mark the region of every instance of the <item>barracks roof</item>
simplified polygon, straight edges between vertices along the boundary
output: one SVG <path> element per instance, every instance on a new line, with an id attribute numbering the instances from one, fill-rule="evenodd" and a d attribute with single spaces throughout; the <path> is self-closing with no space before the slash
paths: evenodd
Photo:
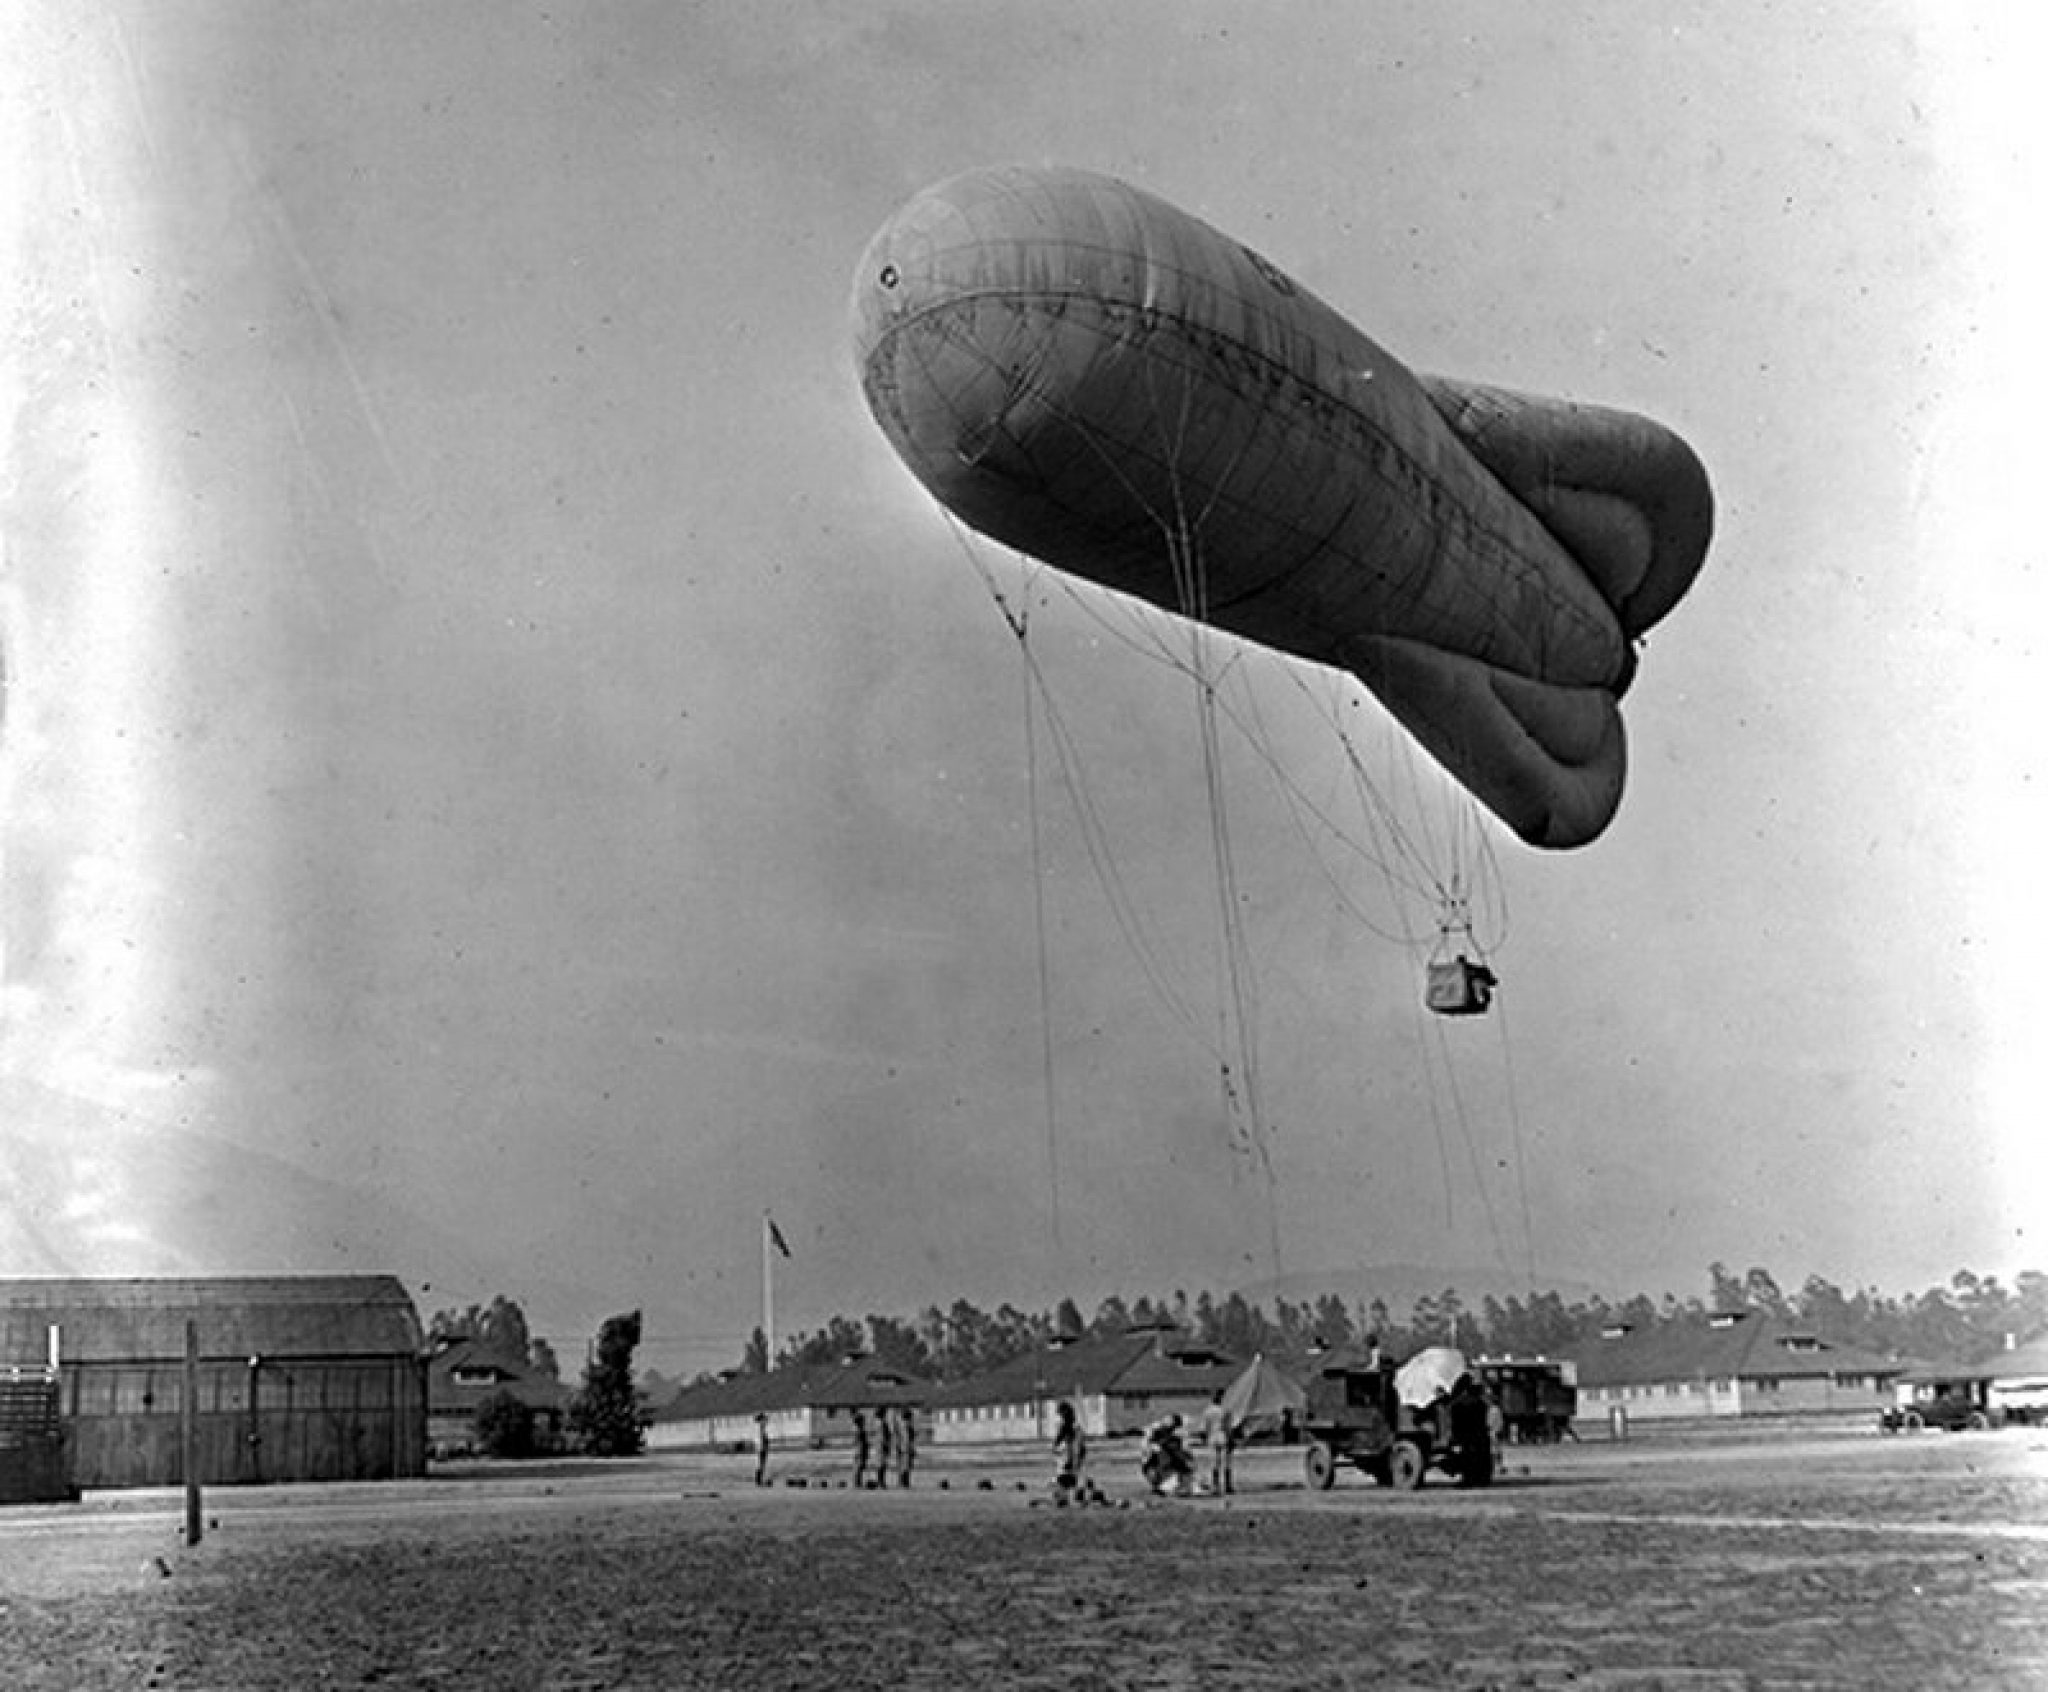
<path id="1" fill-rule="evenodd" d="M 2026 1342 L 2007 1346 L 1972 1361 L 1921 1358 L 1909 1360 L 1904 1372 L 1907 1380 L 1918 1383 L 1934 1383 L 1976 1381 L 2004 1383 L 2048 1379 L 2048 1332 Z"/>
<path id="2" fill-rule="evenodd" d="M 994 1404 L 1031 1402 L 1048 1396 L 1090 1396 L 1112 1392 L 1129 1396 L 1203 1392 L 1226 1388 L 1241 1370 L 1241 1364 L 1208 1347 L 1174 1342 L 1171 1328 L 1143 1327 L 1111 1335 L 1093 1335 L 1038 1348 L 984 1374 L 935 1389 L 930 1401 L 933 1408 L 964 1408 Z"/>
<path id="3" fill-rule="evenodd" d="M 1595 1388 L 1712 1379 L 1786 1379 L 1851 1374 L 1897 1376 L 1903 1365 L 1869 1350 L 1829 1340 L 1805 1324 L 1750 1310 L 1663 1321 L 1590 1342 L 1576 1351 L 1580 1387 Z"/>
<path id="4" fill-rule="evenodd" d="M 656 1421 L 687 1421 L 811 1407 L 825 1409 L 868 1409 L 891 1405 L 927 1403 L 930 1383 L 867 1357 L 830 1365 L 785 1365 L 768 1374 L 738 1374 L 719 1380 L 686 1387 L 654 1413 Z"/>

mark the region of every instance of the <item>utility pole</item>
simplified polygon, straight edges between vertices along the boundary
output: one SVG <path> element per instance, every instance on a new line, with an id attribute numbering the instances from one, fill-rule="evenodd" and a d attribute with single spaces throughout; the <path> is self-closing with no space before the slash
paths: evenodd
<path id="1" fill-rule="evenodd" d="M 189 1318 L 185 1325 L 185 1351 L 181 1400 L 181 1450 L 184 1497 L 184 1541 L 187 1546 L 196 1546 L 202 1538 L 202 1515 L 199 1473 L 198 1405 L 199 1359 L 197 1321 Z"/>

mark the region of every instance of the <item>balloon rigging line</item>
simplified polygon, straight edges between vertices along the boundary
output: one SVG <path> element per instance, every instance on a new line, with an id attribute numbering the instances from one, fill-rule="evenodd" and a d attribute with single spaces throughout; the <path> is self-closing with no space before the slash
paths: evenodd
<path id="1" fill-rule="evenodd" d="M 1531 1292 L 1535 1290 L 1536 1272 L 1532 1215 L 1528 1191 L 1523 1126 L 1518 1100 L 1518 1090 L 1503 998 L 1497 996 L 1493 1001 L 1503 1069 L 1523 1235 L 1525 1277 Z"/>
<path id="2" fill-rule="evenodd" d="M 1437 845 L 1431 833 L 1420 846 L 1401 818 L 1400 809 L 1375 780 L 1355 741 L 1334 710 L 1321 706 L 1303 678 L 1294 674 L 1296 684 L 1323 712 L 1324 720 L 1341 747 L 1354 780 L 1360 810 L 1376 841 L 1383 830 L 1391 848 L 1385 852 L 1364 850 L 1339 828 L 1332 831 L 1369 861 L 1386 871 L 1391 860 L 1411 869 L 1419 879 L 1407 885 L 1410 893 L 1431 899 L 1440 909 L 1454 900 L 1454 890 L 1463 877 L 1462 854 Z M 1400 747 L 1411 808 L 1426 821 L 1427 812 L 1411 749 Z M 1441 872 L 1434 865 L 1446 866 Z"/>
<path id="3" fill-rule="evenodd" d="M 1228 670 L 1218 673 L 1218 707 L 1268 769 L 1292 807 L 1303 809 L 1340 844 L 1409 894 L 1443 905 L 1451 900 L 1457 872 L 1448 878 L 1431 867 L 1426 851 L 1416 845 L 1391 799 L 1374 783 L 1352 738 L 1334 713 L 1319 701 L 1295 665 L 1278 660 L 1278 667 L 1317 709 L 1333 739 L 1339 743 L 1362 790 L 1361 809 L 1373 843 L 1364 842 L 1302 788 L 1274 747 L 1273 737 L 1262 720 L 1255 688 L 1244 688 L 1245 708 L 1241 713 L 1220 686 Z M 1054 578 L 1069 602 L 1107 637 L 1139 657 L 1196 680 L 1192 665 L 1157 632 L 1151 609 L 1107 588 L 1088 595 L 1065 577 Z M 1310 849 L 1343 908 L 1367 930 L 1384 939 L 1400 939 L 1359 906 L 1319 851 Z M 1408 872 L 1397 877 L 1390 864 L 1397 858 Z M 1484 844 L 1488 869 L 1495 868 L 1490 843 Z M 1309 833 L 1297 814 L 1297 828 Z"/>
<path id="4" fill-rule="evenodd" d="M 1389 888 L 1390 903 L 1401 890 L 1422 898 L 1431 895 L 1439 883 L 1404 840 L 1392 854 L 1368 847 L 1347 831 L 1329 809 L 1307 794 L 1274 750 L 1254 689 L 1245 689 L 1249 723 L 1233 718 L 1254 750 L 1267 765 L 1288 804 L 1291 815 L 1342 906 L 1367 930 L 1388 941 L 1403 938 L 1382 927 L 1356 901 L 1314 844 L 1300 813 L 1305 810 L 1330 836 L 1380 873 Z M 1360 803 L 1367 827 L 1377 836 L 1387 806 L 1376 793 Z M 1340 725 L 1330 723 L 1331 731 L 1344 746 L 1355 770 L 1360 763 L 1346 742 Z M 1388 817 L 1389 831 L 1400 841 L 1398 822 Z M 1414 875 L 1414 880 L 1395 873 L 1398 868 Z M 1303 679 L 1290 673 L 1299 686 Z"/>
<path id="5" fill-rule="evenodd" d="M 1206 680 L 1206 653 L 1200 625 L 1195 626 L 1197 681 L 1197 711 L 1216 890 L 1225 995 L 1219 1006 L 1220 1040 L 1228 1047 L 1234 1020 L 1239 1067 L 1235 1080 L 1227 1060 L 1220 1069 L 1225 1107 L 1246 1120 L 1243 1148 L 1257 1157 L 1271 1185 L 1273 1177 L 1270 1155 L 1260 1131 L 1263 1120 L 1258 1085 L 1256 983 L 1251 971 L 1248 940 L 1243 927 L 1241 894 L 1222 772 L 1214 685 Z"/>
<path id="6" fill-rule="evenodd" d="M 1079 823 L 1084 849 L 1119 933 L 1156 998 L 1202 1051 L 1217 1055 L 1201 1032 L 1200 1022 L 1178 991 L 1118 866 L 1105 821 L 1089 787 L 1075 737 L 1066 723 L 1028 635 L 1028 619 L 1013 609 L 991 570 L 953 515 L 940 506 L 948 528 L 974 568 L 1018 643 L 1042 706 L 1061 781 Z"/>
<path id="7" fill-rule="evenodd" d="M 1335 713 L 1317 699 L 1297 667 L 1283 661 L 1278 666 L 1317 708 L 1332 736 L 1340 744 L 1362 790 L 1361 810 L 1376 844 L 1366 844 L 1305 792 L 1276 751 L 1259 715 L 1256 691 L 1246 687 L 1247 712 L 1241 715 L 1221 689 L 1221 683 L 1239 658 L 1216 676 L 1219 708 L 1272 773 L 1282 790 L 1343 846 L 1384 874 L 1389 873 L 1389 857 L 1400 859 L 1414 879 L 1401 881 L 1409 893 L 1444 905 L 1453 901 L 1462 877 L 1454 865 L 1447 876 L 1433 869 L 1430 851 L 1415 842 L 1392 800 L 1374 783 L 1352 738 Z M 1196 668 L 1163 635 L 1150 608 L 1108 588 L 1087 595 L 1072 580 L 1056 573 L 1054 580 L 1071 605 L 1107 637 L 1139 657 L 1200 682 Z M 1345 908 L 1368 930 L 1385 939 L 1396 938 L 1360 908 L 1318 854 L 1318 861 Z M 1497 865 L 1491 844 L 1483 829 L 1470 831 L 1481 844 L 1489 881 L 1497 885 Z M 1460 814 L 1469 817 L 1472 808 L 1468 800 Z M 1502 942 L 1495 939 L 1483 949 L 1494 949 Z M 1439 851 L 1434 862 L 1444 862 L 1447 855 Z M 1387 845 L 1376 843 L 1384 832 Z"/>
<path id="8" fill-rule="evenodd" d="M 1190 519 L 1179 463 L 1192 417 L 1194 384 L 1183 382 L 1174 423 L 1169 427 L 1161 397 L 1148 369 L 1147 388 L 1157 438 L 1166 461 L 1171 514 L 1161 513 L 1096 437 L 1094 431 L 1043 393 L 1035 394 L 1087 446 L 1159 528 L 1167 550 L 1179 605 L 1190 624 L 1190 644 L 1221 926 L 1220 945 L 1225 982 L 1217 1063 L 1227 1121 L 1245 1121 L 1239 1147 L 1256 1158 L 1267 1184 L 1269 1246 L 1276 1276 L 1282 1272 L 1277 1209 L 1277 1179 L 1267 1142 L 1259 1086 L 1254 998 L 1248 942 L 1243 932 L 1238 882 L 1221 779 L 1220 749 L 1215 726 L 1215 681 L 1207 656 L 1207 580 L 1195 529 L 1206 520 L 1250 444 L 1241 442 L 1198 516 Z M 1012 379 L 1013 401 L 1029 389 L 1020 373 Z M 1234 1077 L 1227 1050 L 1234 1047 L 1238 1062 Z"/>
<path id="9" fill-rule="evenodd" d="M 1057 1261 L 1061 1248 L 1057 1113 L 1049 951 L 1041 821 L 1038 791 L 1037 718 L 1028 635 L 1030 594 L 1027 580 L 1017 632 L 1020 655 L 1019 671 L 1024 719 L 1035 933 L 1037 953 L 1047 1182 L 1053 1255 Z"/>
<path id="10" fill-rule="evenodd" d="M 1331 736 L 1339 743 L 1362 788 L 1361 811 L 1374 843 L 1362 840 L 1302 787 L 1275 746 L 1275 738 L 1264 722 L 1256 688 L 1243 687 L 1244 706 L 1234 704 L 1222 684 L 1243 657 L 1239 652 L 1216 674 L 1216 707 L 1272 775 L 1312 856 L 1342 906 L 1363 928 L 1386 940 L 1401 939 L 1359 905 L 1316 845 L 1299 813 L 1304 812 L 1340 845 L 1390 880 L 1392 887 L 1443 908 L 1465 898 L 1466 875 L 1456 867 L 1440 874 L 1400 820 L 1397 807 L 1375 784 L 1347 729 L 1319 702 L 1295 666 L 1279 660 L 1279 667 L 1317 708 Z M 1062 577 L 1055 580 L 1072 605 L 1112 640 L 1142 659 L 1157 663 L 1199 683 L 1197 668 L 1154 633 L 1149 609 L 1107 589 L 1090 596 Z M 1488 881 L 1497 881 L 1497 865 L 1485 833 L 1468 827 L 1463 834 L 1480 842 Z M 1103 596 L 1130 626 L 1122 627 L 1097 600 Z M 1468 847 L 1454 849 L 1460 861 L 1470 856 Z M 1472 809 L 1468 800 L 1459 815 L 1469 818 Z M 1481 950 L 1495 949 L 1498 940 L 1485 943 Z M 1398 860 L 1404 872 L 1395 872 L 1392 860 Z"/>
<path id="11" fill-rule="evenodd" d="M 1473 1180 L 1501 1268 L 1508 1269 L 1511 1261 L 1485 1176 L 1446 1029 L 1417 1006 L 1413 1014 L 1421 1019 L 1418 1039 L 1423 1059 L 1426 1099 L 1437 1144 L 1440 1174 L 1443 1181 L 1446 1229 L 1455 1222 L 1455 1186 L 1449 1137 L 1439 1101 L 1439 1085 L 1471 1167 Z M 1526 1161 L 1512 1054 L 1500 996 L 1494 997 L 1493 1009 L 1504 1018 L 1496 1025 L 1501 1046 L 1514 1169 L 1522 1221 L 1525 1272 L 1533 1285 L 1533 1227 L 1527 1193 Z M 1469 808 L 1461 805 L 1456 815 L 1467 825 L 1461 832 L 1478 840 L 1477 854 L 1486 882 L 1498 889 L 1498 863 L 1488 837 Z M 1421 951 L 1420 939 L 1408 926 L 1407 907 L 1396 899 L 1393 904 L 1411 954 Z M 1346 744 L 1356 778 L 1363 788 L 1371 789 L 1370 777 L 1347 737 Z"/>
<path id="12" fill-rule="evenodd" d="M 1163 534 L 1178 601 L 1190 624 L 1188 656 L 1182 660 L 1162 637 L 1146 643 L 1119 631 L 1091 608 L 1088 615 L 1114 639 L 1188 674 L 1195 687 L 1219 916 L 1222 987 L 1216 1060 L 1227 1120 L 1243 1124 L 1238 1148 L 1257 1160 L 1267 1186 L 1269 1243 L 1277 1275 L 1281 1264 L 1276 1175 L 1265 1133 L 1258 1060 L 1256 987 L 1223 779 L 1218 715 L 1228 719 L 1275 775 L 1296 830 L 1308 839 L 1302 809 L 1379 869 L 1392 896 L 1399 885 L 1386 856 L 1368 851 L 1342 830 L 1284 769 L 1249 690 L 1248 716 L 1239 714 L 1221 694 L 1234 659 L 1218 671 L 1212 656 L 1207 569 L 1199 536 L 1250 444 L 1241 442 L 1198 512 L 1189 512 L 1180 465 L 1192 419 L 1192 384 L 1183 384 L 1171 422 L 1149 369 L 1146 389 L 1167 468 L 1171 513 L 1162 512 L 1079 418 L 1062 417 Z M 1042 1049 L 1048 1116 L 1047 1147 L 1057 1231 L 1057 1118 L 1041 825 L 1038 811 L 1034 695 L 1044 706 L 1063 780 L 1083 822 L 1083 837 L 1122 931 L 1161 1000 L 1188 1016 L 1152 951 L 1107 849 L 1107 832 L 1080 779 L 1078 761 L 1028 637 L 1029 583 L 1023 609 L 1013 611 L 986 564 L 954 529 L 1018 642 L 1025 670 L 1027 780 L 1031 788 L 1034 918 L 1039 939 Z M 1461 812 L 1452 811 L 1449 844 L 1434 860 L 1451 864 L 1444 878 L 1427 871 L 1438 846 L 1412 761 L 1403 766 L 1426 843 L 1419 852 L 1390 801 L 1376 789 L 1348 732 L 1329 718 L 1353 773 L 1367 827 L 1377 836 L 1383 827 L 1399 861 L 1421 869 L 1444 914 L 1468 911 L 1472 885 L 1463 868 L 1471 833 Z M 1441 1048 L 1448 1091 L 1498 1251 L 1506 1255 L 1446 1046 Z M 1311 855 L 1350 911 L 1372 932 L 1382 932 L 1344 892 L 1311 839 Z M 1431 1101 L 1450 1212 L 1449 1149 L 1432 1087 Z M 1004 412 L 1032 391 L 1031 377 L 1014 372 Z M 1400 921 L 1412 952 L 1416 942 L 1403 913 Z M 1455 925 L 1472 934 L 1468 914 Z M 1072 602 L 1087 604 L 1063 581 Z M 1235 1046 L 1236 1072 L 1225 1050 Z M 1446 914 L 1439 931 L 1454 927 Z"/>
<path id="13" fill-rule="evenodd" d="M 1062 785 L 1081 822 L 1084 845 L 1121 934 L 1156 996 L 1220 1069 L 1227 1111 L 1237 1112 L 1225 1049 L 1200 1036 L 1200 1021 L 1173 985 L 1117 864 L 1106 823 L 1086 781 L 1084 762 L 1029 636 L 1030 606 L 1038 568 L 1017 555 L 1031 576 L 1014 605 L 960 522 L 941 506 L 949 531 L 970 562 L 1018 644 L 1028 680 L 1027 711 L 1033 699 L 1044 712 Z M 1379 791 L 1350 733 L 1325 714 L 1342 747 L 1369 828 L 1387 827 L 1403 840 L 1401 850 L 1377 855 L 1342 829 L 1285 770 L 1259 712 L 1255 690 L 1246 689 L 1247 715 L 1241 716 L 1222 701 L 1224 714 L 1273 772 L 1282 790 L 1380 873 L 1401 931 L 1391 935 L 1370 922 L 1323 864 L 1344 905 L 1372 932 L 1419 956 L 1427 949 L 1409 921 L 1395 862 L 1417 865 L 1421 858 L 1402 829 L 1394 804 Z M 1424 1020 L 1418 1043 L 1429 1085 L 1424 1089 L 1443 1183 L 1446 1227 L 1455 1223 L 1455 1190 L 1446 1102 L 1473 1173 L 1496 1253 L 1505 1268 L 1510 1260 L 1484 1176 L 1472 1128 L 1443 1031 Z M 1508 1079 L 1510 1119 L 1525 1243 L 1533 1251 L 1519 1107 L 1510 1062 Z M 1041 1009 L 1048 1098 L 1055 1096 L 1055 1064 L 1050 1015 L 1050 939 L 1041 954 Z M 1199 678 L 1184 659 L 1154 652 L 1104 619 L 1060 580 L 1069 597 L 1121 644 Z M 1497 878 L 1498 862 L 1484 829 L 1475 830 L 1486 881 Z M 1262 1141 L 1254 1137 L 1241 1148 L 1260 1159 L 1270 1180 L 1272 1164 Z M 1056 1155 L 1057 1106 L 1048 1104 L 1048 1159 Z M 1043 885 L 1041 840 L 1034 840 L 1034 879 Z M 1035 738 L 1027 738 L 1027 775 L 1035 768 Z M 1428 884 L 1440 897 L 1447 890 L 1444 879 L 1428 875 Z M 1314 700 L 1305 680 L 1290 666 L 1281 667 Z M 1278 1247 L 1277 1221 L 1269 1208 L 1269 1231 Z M 1033 836 L 1040 830 L 1033 785 Z M 1420 884 L 1408 883 L 1407 893 L 1422 892 Z"/>
<path id="14" fill-rule="evenodd" d="M 1477 1144 L 1459 1085 L 1456 1071 L 1450 1060 L 1448 1037 L 1440 1021 L 1433 1030 L 1443 1065 L 1454 1116 L 1471 1169 L 1474 1186 L 1478 1194 L 1497 1258 L 1505 1269 L 1510 1260 L 1491 1195 L 1484 1176 Z"/>
<path id="15" fill-rule="evenodd" d="M 1219 1006 L 1220 1042 L 1234 1048 L 1239 1062 L 1235 1077 L 1227 1059 L 1219 1065 L 1219 1082 L 1227 1121 L 1243 1123 L 1239 1147 L 1255 1158 L 1265 1182 L 1269 1250 L 1276 1279 L 1284 1273 L 1277 1204 L 1277 1181 L 1261 1094 L 1256 987 L 1229 818 L 1217 721 L 1218 680 L 1210 660 L 1208 571 L 1199 533 L 1237 468 L 1249 443 L 1241 442 L 1197 518 L 1190 520 L 1180 468 L 1192 412 L 1193 383 L 1183 383 L 1170 445 L 1158 391 L 1148 366 L 1147 391 L 1158 436 L 1165 451 L 1175 524 L 1164 534 L 1182 611 L 1189 619 L 1189 651 L 1195 673 L 1197 716 L 1214 867 L 1224 991 Z"/>

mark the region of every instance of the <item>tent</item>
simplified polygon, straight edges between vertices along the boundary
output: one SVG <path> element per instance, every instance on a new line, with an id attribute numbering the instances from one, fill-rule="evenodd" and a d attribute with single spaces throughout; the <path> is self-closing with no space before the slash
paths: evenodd
<path id="1" fill-rule="evenodd" d="M 1243 1434 L 1277 1425 L 1287 1412 L 1299 1416 L 1306 1406 L 1306 1394 L 1302 1388 L 1259 1355 L 1248 1365 L 1224 1391 L 1222 1406 L 1231 1424 Z"/>

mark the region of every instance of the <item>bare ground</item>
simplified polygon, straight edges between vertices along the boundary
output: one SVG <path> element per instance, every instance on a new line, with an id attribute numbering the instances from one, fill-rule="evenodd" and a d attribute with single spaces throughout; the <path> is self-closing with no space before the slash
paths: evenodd
<path id="1" fill-rule="evenodd" d="M 1109 1508 L 1056 1511 L 1044 1502 L 1039 1471 L 1000 1454 L 930 1455 L 913 1493 L 854 1494 L 817 1458 L 784 1470 L 812 1484 L 753 1489 L 744 1459 L 661 1455 L 623 1464 L 471 1469 L 412 1484 L 209 1491 L 204 1542 L 184 1547 L 180 1494 L 96 1494 L 80 1506 L 0 1510 L 0 1683 L 27 1688 L 505 1687 L 527 1688 L 1862 1687 L 2048 1687 L 2048 1436 L 2009 1429 L 1996 1434 L 1640 1441 L 1517 1454 L 1493 1490 L 1392 1496 L 1351 1475 L 1328 1495 L 1303 1490 L 1294 1453 L 1253 1452 L 1235 1498 L 1158 1502 L 1139 1493 L 1128 1450 L 1097 1451 Z"/>

